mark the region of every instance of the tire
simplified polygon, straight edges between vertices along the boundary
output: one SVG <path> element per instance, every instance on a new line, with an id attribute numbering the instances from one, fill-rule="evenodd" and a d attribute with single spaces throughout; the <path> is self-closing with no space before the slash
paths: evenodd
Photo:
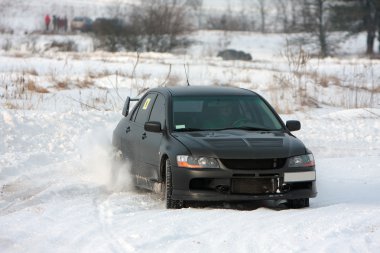
<path id="1" fill-rule="evenodd" d="M 176 200 L 172 199 L 172 178 L 171 165 L 169 160 L 168 158 L 165 162 L 165 183 L 163 189 L 163 193 L 165 197 L 166 207 L 168 209 L 181 209 L 183 206 L 183 200 Z"/>
<path id="2" fill-rule="evenodd" d="M 309 198 L 304 198 L 300 199 L 291 199 L 287 200 L 287 204 L 289 208 L 295 209 L 306 208 L 304 207 L 309 207 Z"/>

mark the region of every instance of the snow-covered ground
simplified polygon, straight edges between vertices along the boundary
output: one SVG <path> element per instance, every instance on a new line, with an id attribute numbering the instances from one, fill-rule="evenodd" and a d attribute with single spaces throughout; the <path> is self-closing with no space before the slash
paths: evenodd
<path id="1" fill-rule="evenodd" d="M 196 43 L 186 50 L 180 50 L 173 54 L 123 52 L 119 53 L 94 52 L 91 38 L 81 35 L 40 35 L 0 34 L 0 252 L 237 252 L 379 252 L 380 245 L 380 61 L 353 56 L 362 53 L 365 35 L 350 38 L 340 48 L 343 58 L 309 59 L 296 75 L 293 64 L 284 57 L 286 46 L 284 35 L 235 32 L 201 31 L 191 34 Z M 310 208 L 295 210 L 286 209 L 280 202 L 261 202 L 245 204 L 223 204 L 186 208 L 179 210 L 166 210 L 163 201 L 155 194 L 132 190 L 127 163 L 111 169 L 111 134 L 121 116 L 121 109 L 126 95 L 137 96 L 148 88 L 163 85 L 186 85 L 184 66 L 188 66 L 190 84 L 195 85 L 222 85 L 243 87 L 254 90 L 263 95 L 279 110 L 284 120 L 295 119 L 302 121 L 302 129 L 295 133 L 314 153 L 316 159 L 318 196 L 311 200 Z M 225 47 L 251 52 L 253 58 L 252 62 L 224 61 L 215 55 Z M 78 52 L 60 52 L 57 47 L 52 46 L 54 42 L 73 41 Z M 37 14 L 45 13 L 48 0 L 32 1 Z M 304 84 L 309 99 L 303 104 L 297 87 Z M 76 6 L 88 4 L 88 1 L 70 0 Z M 94 6 L 108 3 L 112 0 L 96 0 Z"/>
<path id="2" fill-rule="evenodd" d="M 120 112 L 69 111 L 63 112 L 0 109 L 0 132 L 2 137 L 0 144 L 0 252 L 217 252 L 377 252 L 380 247 L 380 109 L 356 109 L 350 110 L 334 109 L 310 111 L 282 117 L 301 119 L 304 128 L 296 134 L 314 151 L 317 163 L 319 196 L 312 200 L 310 209 L 290 210 L 278 207 L 273 203 L 257 203 L 247 206 L 211 206 L 200 208 L 188 208 L 180 210 L 166 210 L 163 202 L 151 193 L 132 191 L 123 165 L 118 171 L 111 171 L 110 153 L 111 149 L 111 133 L 120 117 Z M 118 175 L 118 182 L 113 181 L 114 175 Z"/>

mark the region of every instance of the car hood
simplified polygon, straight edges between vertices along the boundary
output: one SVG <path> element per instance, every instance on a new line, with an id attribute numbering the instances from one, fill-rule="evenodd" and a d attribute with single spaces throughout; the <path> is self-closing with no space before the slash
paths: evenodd
<path id="1" fill-rule="evenodd" d="M 221 131 L 181 132 L 174 133 L 173 136 L 183 144 L 190 151 L 192 155 L 199 156 L 205 156 L 222 158 L 227 159 L 255 159 L 278 158 L 284 158 L 297 155 L 304 154 L 306 149 L 303 143 L 295 137 L 287 133 L 277 131 L 273 132 L 247 131 L 241 130 L 225 130 Z"/>

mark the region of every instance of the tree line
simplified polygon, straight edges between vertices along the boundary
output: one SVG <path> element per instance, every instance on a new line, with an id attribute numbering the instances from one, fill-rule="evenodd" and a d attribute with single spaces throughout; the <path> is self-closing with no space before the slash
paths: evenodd
<path id="1" fill-rule="evenodd" d="M 317 45 L 321 57 L 332 55 L 338 43 L 353 35 L 364 32 L 366 33 L 366 40 L 363 44 L 363 49 L 369 56 L 379 52 L 380 48 L 375 48 L 376 39 L 380 41 L 380 0 L 243 0 L 227 1 L 225 10 L 210 10 L 204 7 L 204 0 L 155 0 L 145 1 L 141 0 L 132 6 L 121 0 L 115 0 L 108 5 L 108 17 L 97 24 L 94 34 L 98 42 L 98 46 L 111 51 L 117 51 L 121 48 L 132 50 L 166 52 L 175 48 L 189 45 L 188 33 L 200 29 L 206 29 L 230 31 L 251 31 L 265 33 L 280 33 L 299 34 L 298 43 Z M 0 13 L 13 5 L 21 6 L 21 0 L 1 0 L 0 5 Z"/>
<path id="2" fill-rule="evenodd" d="M 302 44 L 311 43 L 318 46 L 320 56 L 325 57 L 333 54 L 337 44 L 350 36 L 363 32 L 367 33 L 367 40 L 363 45 L 367 54 L 372 55 L 380 50 L 374 48 L 376 38 L 380 40 L 380 0 L 275 0 L 271 1 L 263 0 L 246 0 L 234 1 L 234 5 L 228 4 L 224 12 L 210 12 L 203 7 L 203 0 L 154 0 L 150 1 L 142 1 L 127 13 L 122 11 L 123 2 L 113 5 L 115 17 L 126 21 L 122 29 L 114 29 L 111 23 L 96 32 L 97 39 L 112 50 L 117 50 L 117 44 L 129 49 L 164 52 L 180 46 L 185 46 L 190 43 L 185 36 L 190 32 L 199 29 L 207 29 L 231 31 L 252 31 L 264 33 L 278 32 L 283 33 L 298 33 Z"/>

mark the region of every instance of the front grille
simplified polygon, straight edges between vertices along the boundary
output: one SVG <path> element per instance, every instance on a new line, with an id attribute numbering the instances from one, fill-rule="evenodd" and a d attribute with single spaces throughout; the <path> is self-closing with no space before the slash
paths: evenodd
<path id="1" fill-rule="evenodd" d="M 272 194 L 276 192 L 276 183 L 275 179 L 254 179 L 248 178 L 250 179 L 232 179 L 232 182 L 231 193 L 236 194 Z"/>
<path id="2" fill-rule="evenodd" d="M 274 158 L 270 159 L 221 159 L 221 161 L 225 167 L 226 167 L 233 170 L 265 170 L 282 168 L 286 162 L 286 158 Z"/>

